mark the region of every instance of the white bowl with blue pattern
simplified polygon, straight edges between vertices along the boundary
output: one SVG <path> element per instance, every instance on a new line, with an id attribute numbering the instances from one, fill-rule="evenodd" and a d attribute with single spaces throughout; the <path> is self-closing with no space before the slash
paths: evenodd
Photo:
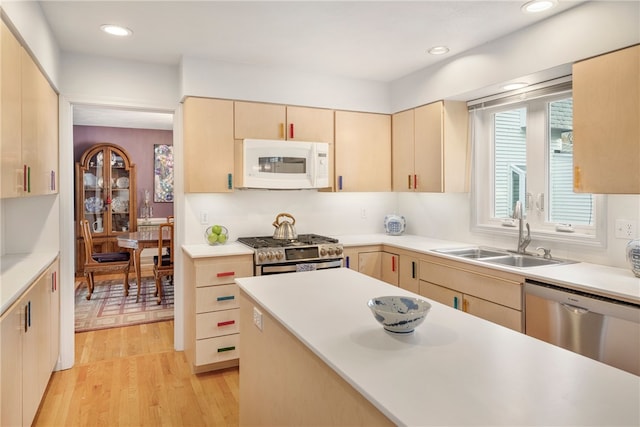
<path id="1" fill-rule="evenodd" d="M 406 296 L 382 296 L 373 298 L 368 301 L 368 306 L 371 310 L 375 318 L 387 331 L 395 333 L 409 333 L 413 332 L 415 328 L 423 322 L 431 308 L 431 304 L 425 300 Z"/>

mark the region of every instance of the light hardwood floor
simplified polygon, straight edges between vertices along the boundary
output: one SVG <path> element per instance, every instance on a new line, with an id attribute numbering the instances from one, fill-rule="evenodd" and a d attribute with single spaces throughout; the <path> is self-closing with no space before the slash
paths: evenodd
<path id="1" fill-rule="evenodd" d="M 33 426 L 44 426 L 219 426 L 237 426 L 239 410 L 238 400 L 239 374 L 238 367 L 217 372 L 195 375 L 191 373 L 183 352 L 173 351 L 173 320 L 149 324 L 75 334 L 75 364 L 73 368 L 53 373 Z"/>

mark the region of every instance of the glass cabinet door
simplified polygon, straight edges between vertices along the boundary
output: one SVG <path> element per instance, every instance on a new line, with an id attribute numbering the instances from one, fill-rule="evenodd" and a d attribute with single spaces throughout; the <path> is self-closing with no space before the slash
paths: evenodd
<path id="1" fill-rule="evenodd" d="M 94 234 L 99 234 L 104 233 L 106 224 L 106 219 L 105 215 L 107 208 L 105 203 L 106 199 L 105 177 L 103 165 L 104 159 L 104 151 L 99 151 L 90 157 L 82 176 L 84 193 L 84 218 L 88 220 Z"/>
<path id="2" fill-rule="evenodd" d="M 111 219 L 110 224 L 112 233 L 123 232 L 128 232 L 130 227 L 130 207 L 131 195 L 130 191 L 131 183 L 131 175 L 128 163 L 120 152 L 113 150 L 110 153 L 110 165 L 109 172 L 111 180 L 110 209 Z"/>

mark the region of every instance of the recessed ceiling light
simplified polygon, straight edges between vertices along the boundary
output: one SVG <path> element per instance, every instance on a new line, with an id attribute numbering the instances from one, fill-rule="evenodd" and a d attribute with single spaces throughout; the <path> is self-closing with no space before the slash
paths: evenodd
<path id="1" fill-rule="evenodd" d="M 544 11 L 549 9 L 557 5 L 557 0 L 533 0 L 524 4 L 521 8 L 525 13 L 535 13 Z"/>
<path id="2" fill-rule="evenodd" d="M 512 83 L 506 84 L 502 86 L 502 89 L 507 90 L 514 90 L 523 88 L 529 85 L 527 84 L 529 83 L 521 82 L 516 82 Z"/>
<path id="3" fill-rule="evenodd" d="M 101 25 L 100 29 L 105 32 L 111 35 L 124 37 L 125 36 L 129 36 L 133 34 L 132 30 L 128 28 L 110 24 L 103 24 L 105 25 Z"/>
<path id="4" fill-rule="evenodd" d="M 428 54 L 429 53 L 433 55 L 440 55 L 445 54 L 449 52 L 449 48 L 445 46 L 434 46 L 428 50 Z"/>

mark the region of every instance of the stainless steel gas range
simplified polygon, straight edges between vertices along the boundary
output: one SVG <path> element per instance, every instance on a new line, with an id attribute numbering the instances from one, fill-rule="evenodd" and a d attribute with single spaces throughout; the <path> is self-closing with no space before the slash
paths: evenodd
<path id="1" fill-rule="evenodd" d="M 241 237 L 236 240 L 254 249 L 254 275 L 264 275 L 343 267 L 343 246 L 337 239 L 313 234 L 300 234 L 296 240 L 289 240 L 275 239 L 271 236 L 259 237 Z"/>

